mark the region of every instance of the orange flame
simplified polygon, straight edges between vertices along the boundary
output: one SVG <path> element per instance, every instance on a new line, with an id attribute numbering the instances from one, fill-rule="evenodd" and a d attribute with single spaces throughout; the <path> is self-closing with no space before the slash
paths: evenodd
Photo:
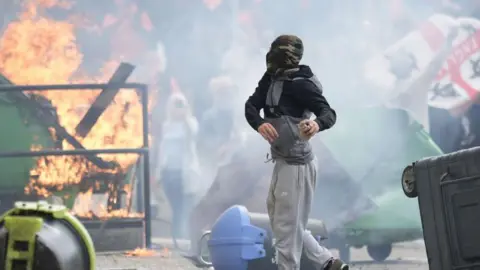
<path id="1" fill-rule="evenodd" d="M 106 63 L 99 76 L 92 78 L 83 78 L 77 75 L 84 56 L 76 43 L 75 26 L 71 22 L 54 20 L 42 15 L 46 8 L 55 7 L 69 8 L 69 2 L 54 0 L 30 0 L 24 4 L 22 13 L 19 18 L 8 25 L 0 40 L 0 72 L 17 84 L 25 85 L 34 84 L 60 84 L 90 82 L 106 82 L 119 62 L 114 60 Z M 120 91 L 115 98 L 113 103 L 107 108 L 86 138 L 76 137 L 86 149 L 115 148 L 134 148 L 142 146 L 142 123 L 141 119 L 142 109 L 140 99 L 135 91 Z M 84 157 L 65 156 L 41 158 L 37 160 L 37 166 L 31 170 L 31 182 L 26 188 L 26 192 L 34 192 L 40 195 L 48 196 L 52 186 L 61 191 L 65 185 L 79 184 L 87 173 L 102 171 L 86 161 Z M 76 127 L 99 92 L 94 90 L 86 91 L 44 91 L 37 93 L 49 99 L 57 110 L 60 124 L 71 134 L 75 134 Z M 119 166 L 110 173 L 125 173 L 131 165 L 137 161 L 138 155 L 101 155 L 102 160 L 116 162 Z M 93 190 L 77 196 L 83 201 L 91 201 Z M 113 213 L 105 209 L 100 215 L 109 216 L 123 216 L 124 212 Z M 115 17 L 111 18 L 107 16 L 104 21 L 104 27 L 116 22 Z M 62 141 L 63 150 L 74 149 L 69 143 Z M 39 150 L 42 146 L 34 145 L 31 150 Z M 85 216 L 89 210 L 80 210 Z M 52 137 L 56 136 L 51 129 Z"/>
<path id="2" fill-rule="evenodd" d="M 126 256 L 133 257 L 149 257 L 158 256 L 166 258 L 171 256 L 171 251 L 167 248 L 165 248 L 160 251 L 159 252 L 154 250 L 142 248 L 136 248 L 135 250 L 126 252 Z"/>

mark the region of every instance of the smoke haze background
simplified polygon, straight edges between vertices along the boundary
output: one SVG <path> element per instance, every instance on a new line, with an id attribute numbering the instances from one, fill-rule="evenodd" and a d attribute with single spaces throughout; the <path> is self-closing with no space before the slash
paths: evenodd
<path id="1" fill-rule="evenodd" d="M 250 0 L 209 0 L 146 0 L 142 1 L 126 0 L 81 0 L 71 3 L 71 8 L 53 8 L 46 11 L 49 17 L 59 20 L 67 20 L 76 25 L 76 41 L 84 55 L 80 71 L 92 74 L 98 73 L 106 61 L 113 59 L 130 62 L 138 67 L 132 80 L 152 84 L 151 90 L 156 98 L 152 118 L 152 129 L 154 141 L 153 167 L 157 166 L 156 151 L 157 141 L 162 135 L 162 122 L 166 114 L 166 104 L 171 92 L 180 92 L 185 95 L 195 117 L 200 123 L 205 112 L 211 107 L 214 93 L 209 88 L 210 81 L 217 76 L 230 76 L 235 85 L 236 92 L 231 94 L 228 101 L 234 113 L 235 133 L 225 150 L 232 153 L 246 148 L 251 155 L 264 157 L 268 147 L 249 147 L 249 140 L 262 140 L 248 126 L 243 117 L 244 102 L 254 90 L 265 69 L 265 55 L 273 39 L 278 35 L 286 33 L 300 35 L 305 45 L 304 64 L 310 65 L 324 86 L 324 94 L 337 112 L 339 121 L 352 115 L 344 114 L 345 110 L 379 104 L 375 96 L 362 79 L 363 65 L 367 59 L 379 53 L 413 29 L 435 11 L 439 11 L 443 1 L 409 0 L 400 5 L 393 3 L 399 1 L 375 0 L 366 1 L 350 0 Z M 0 29 L 4 31 L 9 22 L 16 20 L 21 7 L 16 0 L 4 0 L 0 6 L 3 19 Z M 203 166 L 204 193 L 212 181 L 218 164 Z M 381 133 L 394 127 L 397 123 L 381 122 L 372 133 Z M 359 159 L 377 160 L 378 152 L 363 152 Z M 206 159 L 212 152 L 199 150 L 197 154 L 200 159 Z M 378 136 L 378 145 L 388 144 L 390 138 Z M 220 117 L 217 126 L 227 125 L 232 120 Z M 363 130 L 352 130 L 352 140 Z M 352 181 L 370 181 L 359 176 Z M 227 155 L 221 161 L 226 164 L 231 156 Z M 264 204 L 264 198 L 260 198 L 258 202 Z M 327 145 L 335 148 L 342 145 Z M 333 177 L 339 174 L 328 172 Z"/>

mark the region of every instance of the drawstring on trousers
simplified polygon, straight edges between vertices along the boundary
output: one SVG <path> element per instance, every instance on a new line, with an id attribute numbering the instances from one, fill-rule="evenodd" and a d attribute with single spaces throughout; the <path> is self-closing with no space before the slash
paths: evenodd
<path id="1" fill-rule="evenodd" d="M 275 163 L 275 158 L 271 157 L 270 158 L 270 153 L 267 153 L 266 156 L 265 164 L 266 163 L 270 162 Z"/>

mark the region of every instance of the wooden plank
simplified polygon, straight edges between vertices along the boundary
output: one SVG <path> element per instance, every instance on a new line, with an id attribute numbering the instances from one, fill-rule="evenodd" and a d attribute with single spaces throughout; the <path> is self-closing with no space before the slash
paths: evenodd
<path id="1" fill-rule="evenodd" d="M 102 90 L 87 112 L 83 118 L 77 126 L 75 130 L 77 136 L 86 137 L 108 106 L 113 102 L 114 98 L 120 89 L 117 86 L 113 85 Z M 117 85 L 126 81 L 133 71 L 135 67 L 133 65 L 126 63 L 121 63 L 107 84 L 115 84 Z"/>
<path id="2" fill-rule="evenodd" d="M 42 96 L 34 95 L 27 95 L 23 92 L 19 91 L 17 92 L 8 92 L 8 98 L 18 106 L 27 109 L 31 114 L 35 118 L 46 126 L 54 128 L 58 139 L 64 139 L 76 149 L 85 149 L 85 147 L 60 124 L 54 108 L 50 104 L 47 108 L 46 104 L 42 105 L 41 102 Z M 91 162 L 100 168 L 105 169 L 114 169 L 118 164 L 105 161 L 96 155 L 86 155 L 85 157 Z M 14 85 L 10 80 L 0 73 L 0 85 Z"/>

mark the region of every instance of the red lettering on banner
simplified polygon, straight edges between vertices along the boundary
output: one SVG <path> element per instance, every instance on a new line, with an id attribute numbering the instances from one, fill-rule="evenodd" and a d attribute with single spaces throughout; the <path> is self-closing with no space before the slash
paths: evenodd
<path id="1" fill-rule="evenodd" d="M 437 76 L 437 80 L 440 80 L 444 78 L 449 74 L 451 81 L 466 91 L 466 92 L 470 98 L 474 98 L 479 94 L 479 90 L 476 89 L 466 81 L 464 77 L 461 73 L 461 66 L 473 55 L 479 51 L 480 47 L 480 30 L 474 34 L 469 37 L 461 43 L 454 47 L 451 54 L 447 60 L 447 67 L 442 69 Z"/>
<path id="2" fill-rule="evenodd" d="M 461 66 L 474 54 L 480 49 L 480 30 L 453 48 L 451 55 L 447 58 L 446 65 L 442 68 L 437 76 L 436 80 L 441 80 L 450 75 L 451 80 L 466 91 L 469 96 L 473 97 L 477 95 L 479 91 L 474 88 L 467 82 L 466 82 L 461 73 Z M 440 29 L 431 22 L 427 22 L 420 27 L 420 33 L 432 51 L 435 52 L 440 49 L 445 40 L 444 35 Z"/>

